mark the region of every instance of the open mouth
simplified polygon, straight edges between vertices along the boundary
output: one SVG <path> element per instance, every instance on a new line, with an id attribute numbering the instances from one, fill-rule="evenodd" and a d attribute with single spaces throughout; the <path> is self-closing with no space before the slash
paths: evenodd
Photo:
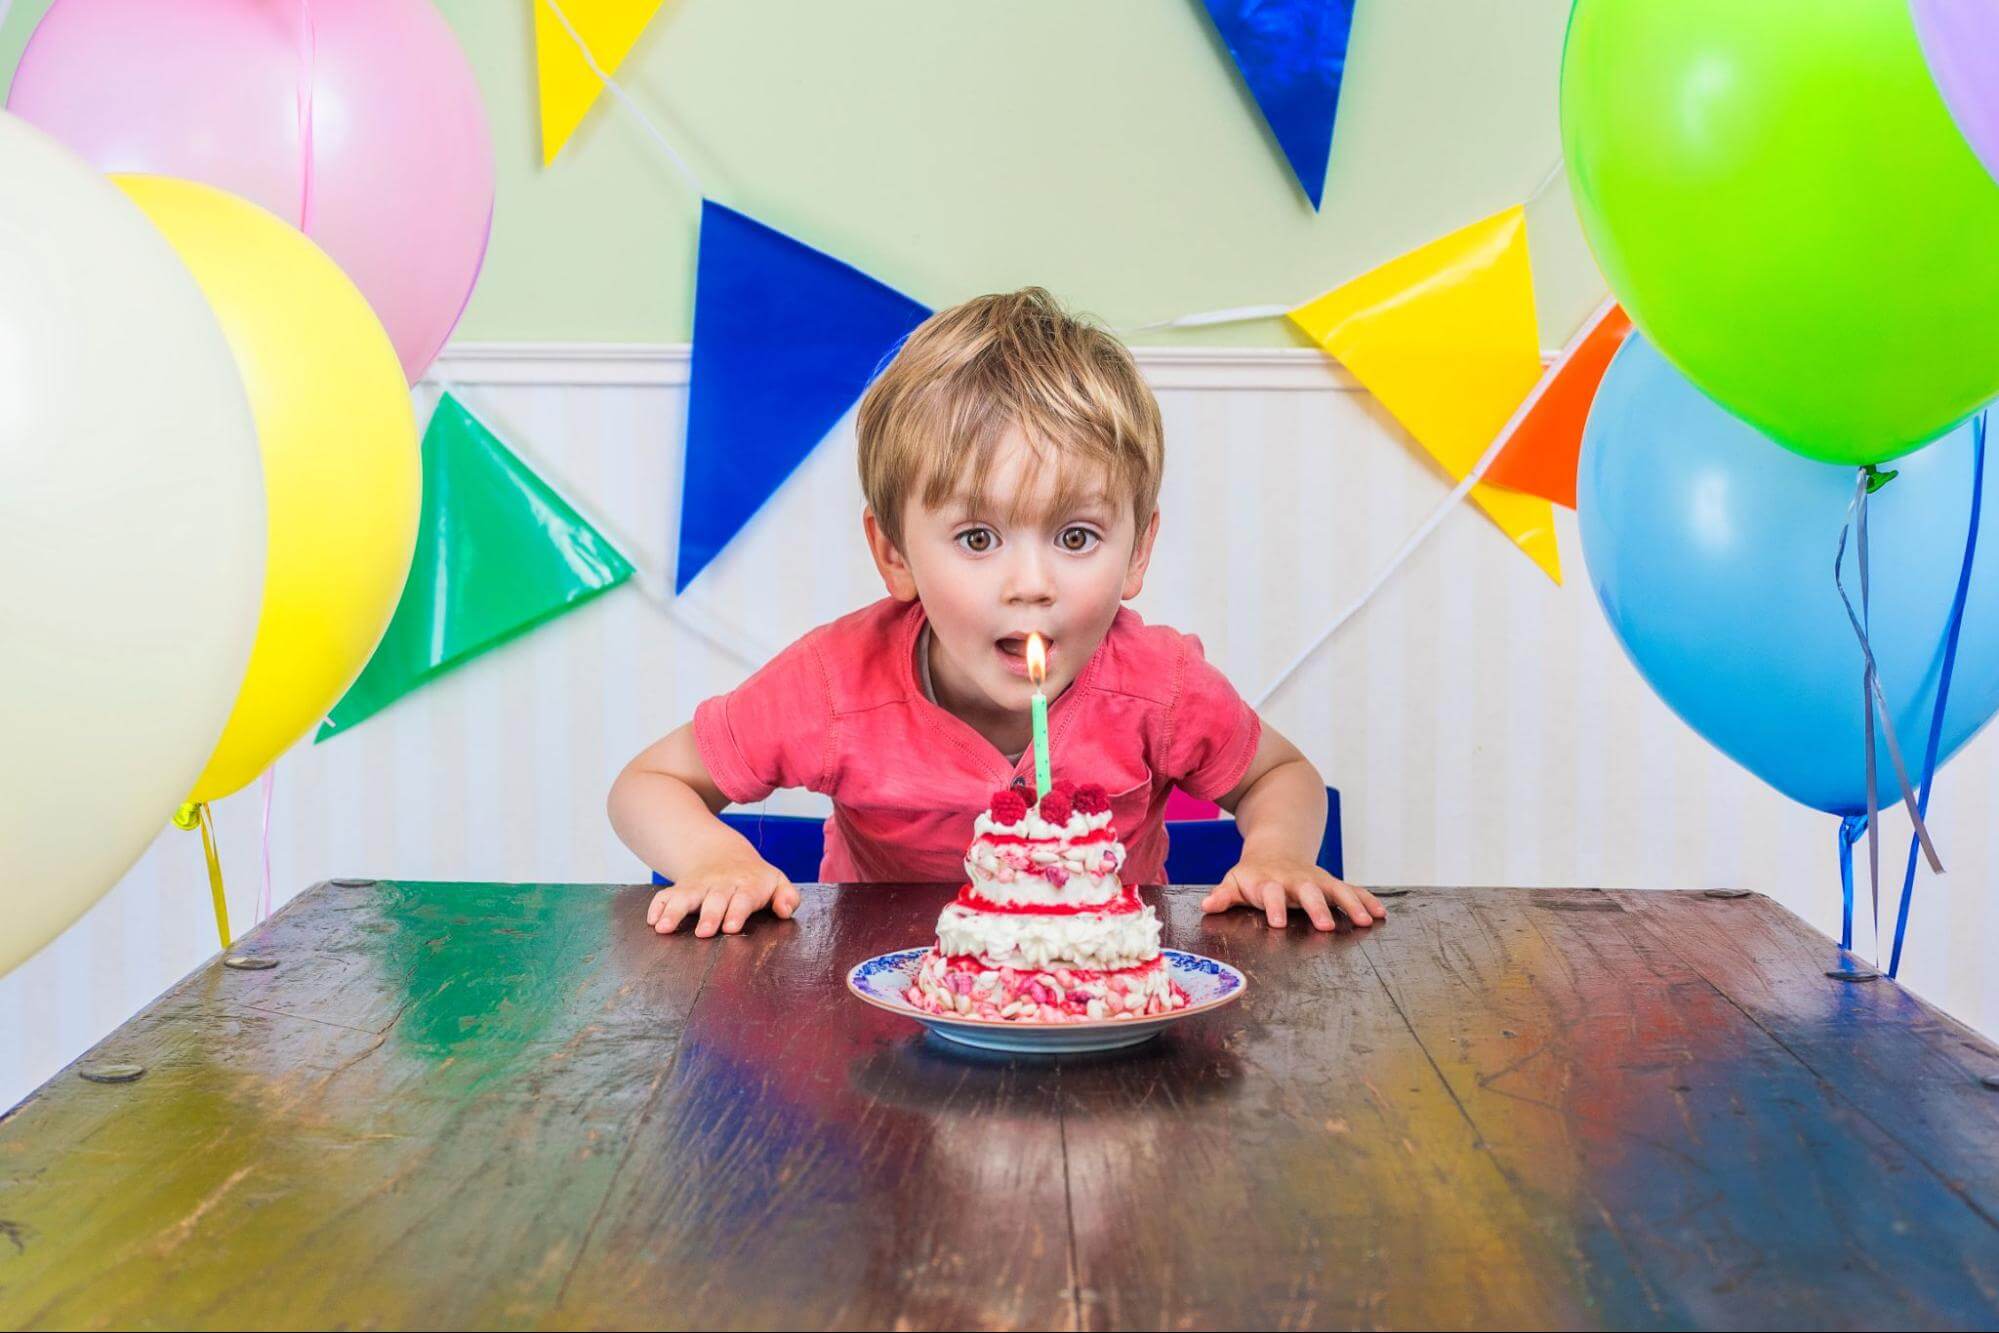
<path id="1" fill-rule="evenodd" d="M 1027 636 L 1022 634 L 1001 637 L 995 641 L 995 646 L 1010 671 L 1023 676 L 1027 675 L 1027 662 L 1026 658 Z M 1044 636 L 1044 645 L 1047 655 L 1052 658 L 1055 651 L 1055 644 Z"/>

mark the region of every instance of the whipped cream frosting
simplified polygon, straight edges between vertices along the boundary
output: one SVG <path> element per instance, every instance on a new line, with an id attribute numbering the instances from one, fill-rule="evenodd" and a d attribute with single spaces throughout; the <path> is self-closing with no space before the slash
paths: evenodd
<path id="1" fill-rule="evenodd" d="M 943 909 L 937 925 L 938 953 L 948 956 L 970 955 L 993 967 L 1039 968 L 1055 966 L 1110 970 L 1134 966 L 1158 957 L 1162 927 L 1150 905 L 1135 912 L 1046 915 L 983 912 L 954 902 Z"/>
<path id="2" fill-rule="evenodd" d="M 978 814 L 964 865 L 975 891 L 992 902 L 1021 906 L 1101 903 L 1115 899 L 1121 890 L 1120 874 L 1127 850 L 1116 838 L 1085 840 L 1110 828 L 1111 811 L 1090 814 L 1074 812 L 1064 824 L 1053 824 L 1031 808 L 1023 819 L 1006 825 L 996 822 L 989 811 Z"/>

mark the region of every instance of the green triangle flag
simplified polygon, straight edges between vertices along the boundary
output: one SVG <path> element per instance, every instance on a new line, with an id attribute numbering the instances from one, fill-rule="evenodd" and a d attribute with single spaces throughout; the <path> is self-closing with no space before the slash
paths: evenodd
<path id="1" fill-rule="evenodd" d="M 423 508 L 410 576 L 384 637 L 358 679 L 332 711 L 315 738 L 321 741 L 358 723 L 443 673 L 627 580 L 634 571 L 628 560 L 450 394 L 442 396 L 423 438 Z"/>

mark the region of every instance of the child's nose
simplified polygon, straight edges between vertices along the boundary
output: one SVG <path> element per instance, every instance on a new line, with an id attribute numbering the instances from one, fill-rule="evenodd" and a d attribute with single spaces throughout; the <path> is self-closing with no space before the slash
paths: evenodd
<path id="1" fill-rule="evenodd" d="M 1010 562 L 1005 590 L 1006 600 L 1010 603 L 1026 603 L 1045 604 L 1053 601 L 1054 586 L 1048 561 L 1040 553 L 1031 551 L 1017 554 L 1014 560 Z"/>

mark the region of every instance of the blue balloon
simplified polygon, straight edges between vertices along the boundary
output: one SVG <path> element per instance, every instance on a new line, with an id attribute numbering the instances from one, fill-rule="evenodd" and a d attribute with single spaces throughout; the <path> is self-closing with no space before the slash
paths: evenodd
<path id="1" fill-rule="evenodd" d="M 1852 468 L 1815 462 L 1784 449 L 1709 400 L 1635 333 L 1613 358 L 1587 420 L 1578 473 L 1578 510 L 1585 560 L 1601 607 L 1625 651 L 1652 688 L 1694 730 L 1779 791 L 1811 807 L 1844 816 L 1866 812 L 1861 651 L 1833 581 L 1834 557 L 1857 477 Z M 1919 783 L 1953 597 L 1963 560 L 1973 487 L 1989 483 L 1991 459 L 1976 479 L 1972 427 L 1967 424 L 1895 464 L 1900 474 L 1870 497 L 1871 643 L 1911 783 Z M 1980 532 L 1947 704 L 1938 763 L 1959 749 L 1999 708 L 1999 534 Z M 1878 786 L 1883 807 L 1899 798 L 1885 742 L 1877 726 Z M 1845 587 L 1859 610 L 1859 572 L 1851 539 L 1842 570 Z"/>

